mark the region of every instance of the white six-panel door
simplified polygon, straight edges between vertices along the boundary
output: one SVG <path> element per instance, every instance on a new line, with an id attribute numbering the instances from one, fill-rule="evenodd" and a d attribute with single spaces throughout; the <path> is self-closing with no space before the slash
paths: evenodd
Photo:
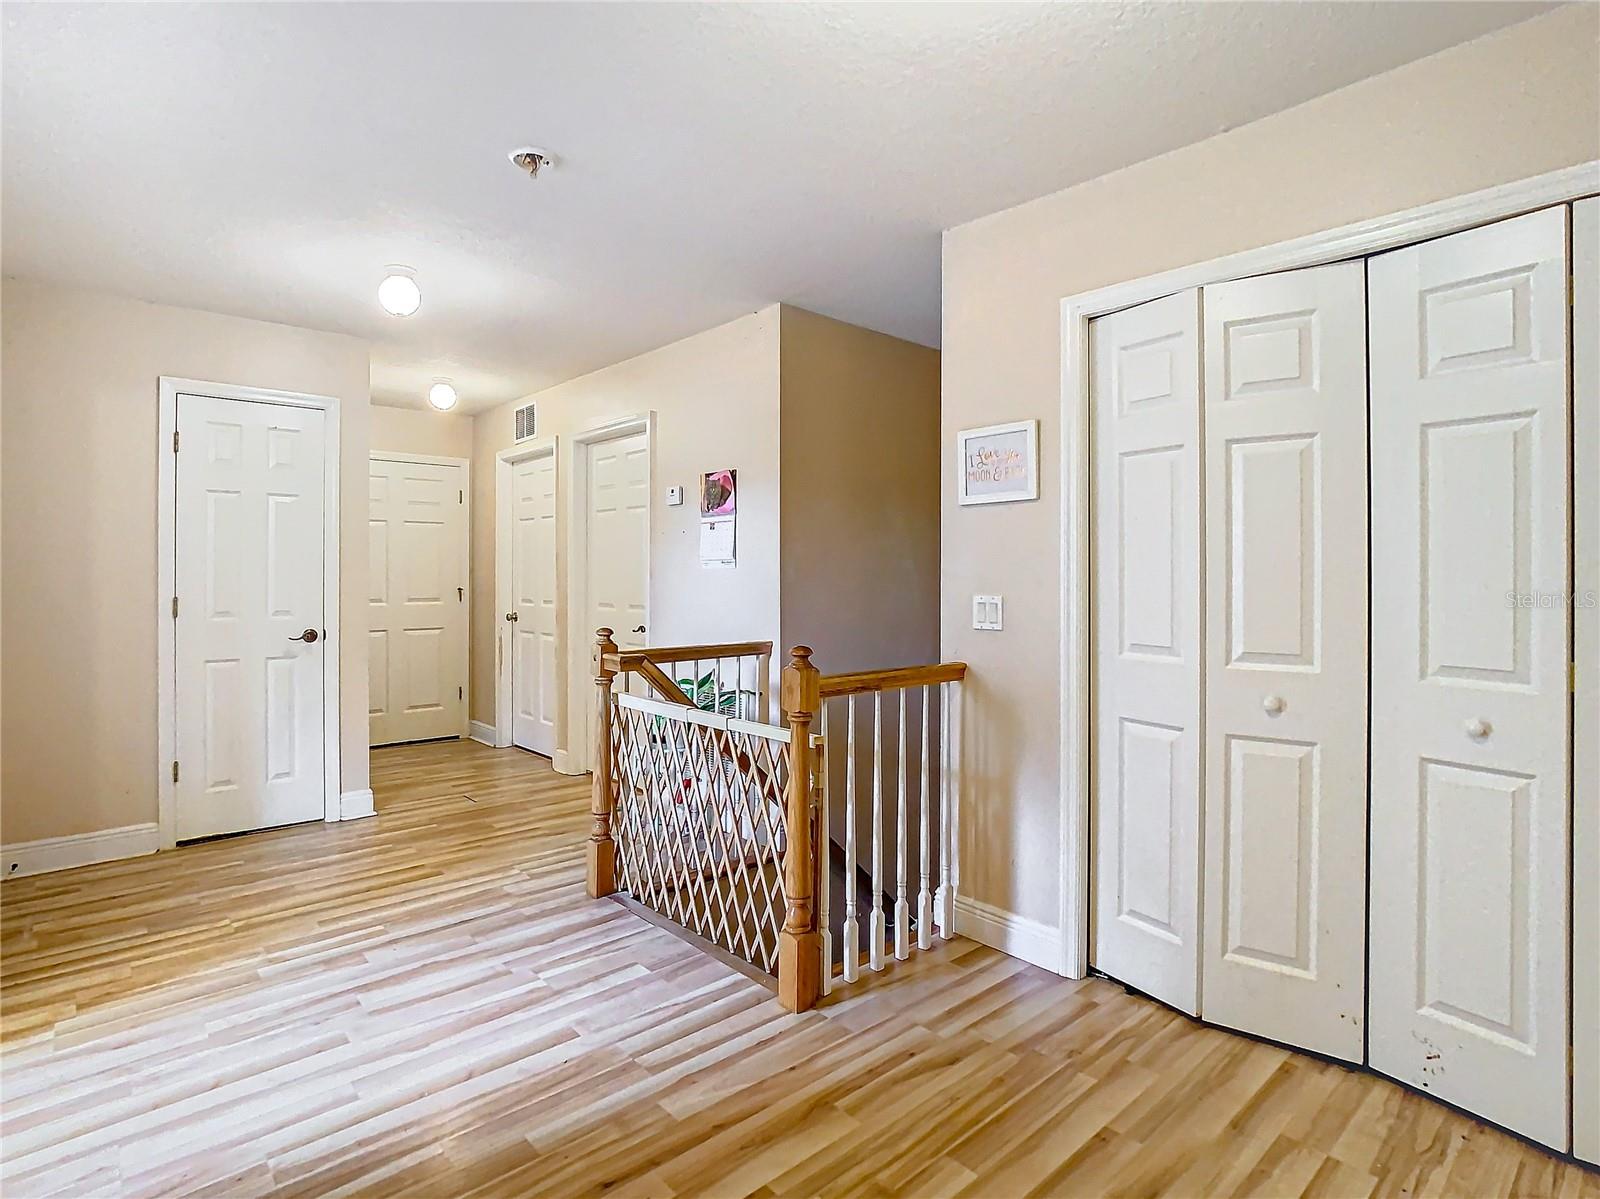
<path id="1" fill-rule="evenodd" d="M 1568 1144 L 1568 758 L 1568 516 L 1569 512 L 1567 210 L 1548 210 L 1378 256 L 1369 263 L 1372 455 L 1372 694 L 1371 1065 L 1552 1147 Z"/>
<path id="2" fill-rule="evenodd" d="M 314 409 L 181 394 L 177 402 L 176 519 L 176 739 L 179 773 L 176 785 L 176 839 L 183 840 L 324 818 L 323 623 L 324 412 Z"/>
<path id="3" fill-rule="evenodd" d="M 556 491 L 556 466 L 554 452 L 512 464 L 512 596 L 511 623 L 513 715 L 513 744 L 548 756 L 553 755 L 556 747 L 557 646 L 555 561 Z"/>
<path id="4" fill-rule="evenodd" d="M 1574 826 L 1574 911 L 1573 1152 L 1584 1160 L 1600 1165 L 1600 605 L 1600 423 L 1600 198 L 1574 204 L 1572 233 L 1574 293 L 1573 318 L 1575 567 Z"/>
<path id="5" fill-rule="evenodd" d="M 585 564 L 584 601 L 588 632 L 585 649 L 593 646 L 593 630 L 604 626 L 614 630 L 616 644 L 623 649 L 646 647 L 647 641 L 650 446 L 648 432 L 640 432 L 579 446 L 587 455 L 584 492 L 585 513 Z M 584 703 L 590 733 L 584 745 L 592 744 L 593 704 Z"/>
<path id="6" fill-rule="evenodd" d="M 1366 872 L 1367 426 L 1363 264 L 1351 262 L 1209 286 L 1204 289 L 1205 657 L 1205 803 L 1203 1016 L 1211 1021 L 1355 1062 L 1363 1058 Z"/>
<path id="7" fill-rule="evenodd" d="M 1198 1011 L 1201 701 L 1199 294 L 1190 291 L 1098 319 L 1091 327 L 1095 512 L 1092 811 L 1094 867 L 1092 963 L 1097 969 L 1192 1014 Z"/>
<path id="8" fill-rule="evenodd" d="M 376 745 L 463 735 L 466 730 L 467 643 L 465 473 L 461 466 L 372 458 L 370 465 L 369 516 L 369 705 L 370 743 Z"/>

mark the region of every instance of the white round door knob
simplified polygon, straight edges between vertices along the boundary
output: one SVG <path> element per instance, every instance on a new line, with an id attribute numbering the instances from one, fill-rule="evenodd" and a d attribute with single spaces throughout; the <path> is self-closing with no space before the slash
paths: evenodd
<path id="1" fill-rule="evenodd" d="M 1474 718 L 1466 721 L 1466 731 L 1468 736 L 1476 740 L 1482 740 L 1488 738 L 1492 731 L 1492 725 L 1486 720 L 1479 718 Z"/>
<path id="2" fill-rule="evenodd" d="M 1281 714 L 1286 708 L 1286 702 L 1281 696 L 1269 695 L 1262 699 L 1262 708 L 1265 713 L 1275 716 Z"/>

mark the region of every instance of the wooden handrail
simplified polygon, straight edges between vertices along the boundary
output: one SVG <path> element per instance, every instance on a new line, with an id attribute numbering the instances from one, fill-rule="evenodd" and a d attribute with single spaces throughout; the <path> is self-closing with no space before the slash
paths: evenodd
<path id="1" fill-rule="evenodd" d="M 694 702 L 682 691 L 674 680 L 669 676 L 652 660 L 646 659 L 634 668 L 637 673 L 647 680 L 666 702 L 687 707 L 695 707 Z"/>
<path id="2" fill-rule="evenodd" d="M 968 665 L 962 661 L 937 664 L 865 671 L 820 677 L 819 685 L 821 698 L 829 698 L 964 680 Z"/>
<path id="3" fill-rule="evenodd" d="M 686 661 L 771 654 L 773 646 L 772 641 L 751 641 L 739 643 L 711 644 L 667 647 L 656 647 L 634 650 L 620 650 L 611 656 L 615 660 L 607 664 L 616 672 L 637 671 L 644 662 L 664 664 Z"/>

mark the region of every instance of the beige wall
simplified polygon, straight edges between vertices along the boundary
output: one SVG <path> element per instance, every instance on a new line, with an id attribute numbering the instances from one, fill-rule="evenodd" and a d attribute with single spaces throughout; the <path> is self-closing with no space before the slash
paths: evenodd
<path id="1" fill-rule="evenodd" d="M 370 449 L 374 452 L 383 451 L 463 458 L 470 458 L 473 450 L 473 418 L 456 413 L 443 413 L 433 410 L 398 408 L 372 404 L 371 411 Z"/>
<path id="2" fill-rule="evenodd" d="M 939 653 L 939 351 L 787 306 L 781 308 L 781 465 L 782 483 L 781 650 L 807 643 L 815 650 L 814 662 L 826 673 L 933 662 Z"/>
<path id="3" fill-rule="evenodd" d="M 655 412 L 650 572 L 651 584 L 650 641 L 661 644 L 777 638 L 779 621 L 778 532 L 779 513 L 778 308 L 773 306 L 724 325 L 538 393 L 539 436 L 558 436 L 558 544 L 564 550 L 568 517 L 564 481 L 572 467 L 571 434 L 639 414 Z M 514 410 L 525 398 L 474 419 L 471 718 L 491 725 L 494 721 L 496 637 L 494 507 L 496 453 L 514 444 Z M 738 564 L 735 570 L 701 570 L 698 558 L 698 485 L 701 472 L 727 467 L 739 470 Z M 665 507 L 664 493 L 672 484 L 684 487 L 685 501 L 681 507 Z M 566 594 L 563 551 L 558 551 L 558 597 Z M 558 617 L 566 629 L 564 603 Z"/>
<path id="4" fill-rule="evenodd" d="M 963 818 L 962 894 L 1054 926 L 1058 910 L 1059 721 L 1059 304 L 1068 295 L 1431 202 L 1600 157 L 1600 7 L 1585 5 L 1562 9 L 1181 150 L 945 233 L 942 444 L 950 454 L 958 428 L 1031 417 L 1042 419 L 1041 497 L 1037 502 L 963 508 L 955 503 L 953 475 L 943 470 L 943 654 L 972 663 L 966 754 L 970 805 Z M 1005 632 L 977 634 L 970 629 L 970 598 L 977 591 L 1005 596 Z"/>
<path id="5" fill-rule="evenodd" d="M 342 558 L 342 786 L 347 791 L 367 788 L 366 537 L 369 363 L 367 346 L 352 338 L 7 279 L 3 284 L 0 389 L 3 405 L 4 628 L 0 633 L 3 674 L 0 842 L 15 843 L 156 821 L 156 539 L 158 379 L 162 375 L 337 396 L 341 402 Z"/>

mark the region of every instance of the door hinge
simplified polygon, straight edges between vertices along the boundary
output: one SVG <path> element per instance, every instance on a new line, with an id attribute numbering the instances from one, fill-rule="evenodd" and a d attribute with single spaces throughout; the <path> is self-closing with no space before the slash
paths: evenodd
<path id="1" fill-rule="evenodd" d="M 180 436 L 179 432 L 175 430 L 173 434 L 173 453 L 176 454 L 179 452 L 179 446 Z"/>
<path id="2" fill-rule="evenodd" d="M 173 596 L 171 603 L 171 614 L 173 619 L 176 620 L 178 616 L 179 608 L 179 601 L 177 596 Z"/>
<path id="3" fill-rule="evenodd" d="M 464 588 L 459 586 L 455 589 L 458 591 L 458 602 L 464 602 Z"/>
<path id="4" fill-rule="evenodd" d="M 179 780 L 179 764 L 177 760 L 172 761 L 171 773 L 172 781 L 176 784 Z"/>
<path id="5" fill-rule="evenodd" d="M 464 699 L 464 688 L 458 685 L 458 700 Z"/>
<path id="6" fill-rule="evenodd" d="M 458 488 L 458 504 L 464 503 L 464 490 Z"/>

